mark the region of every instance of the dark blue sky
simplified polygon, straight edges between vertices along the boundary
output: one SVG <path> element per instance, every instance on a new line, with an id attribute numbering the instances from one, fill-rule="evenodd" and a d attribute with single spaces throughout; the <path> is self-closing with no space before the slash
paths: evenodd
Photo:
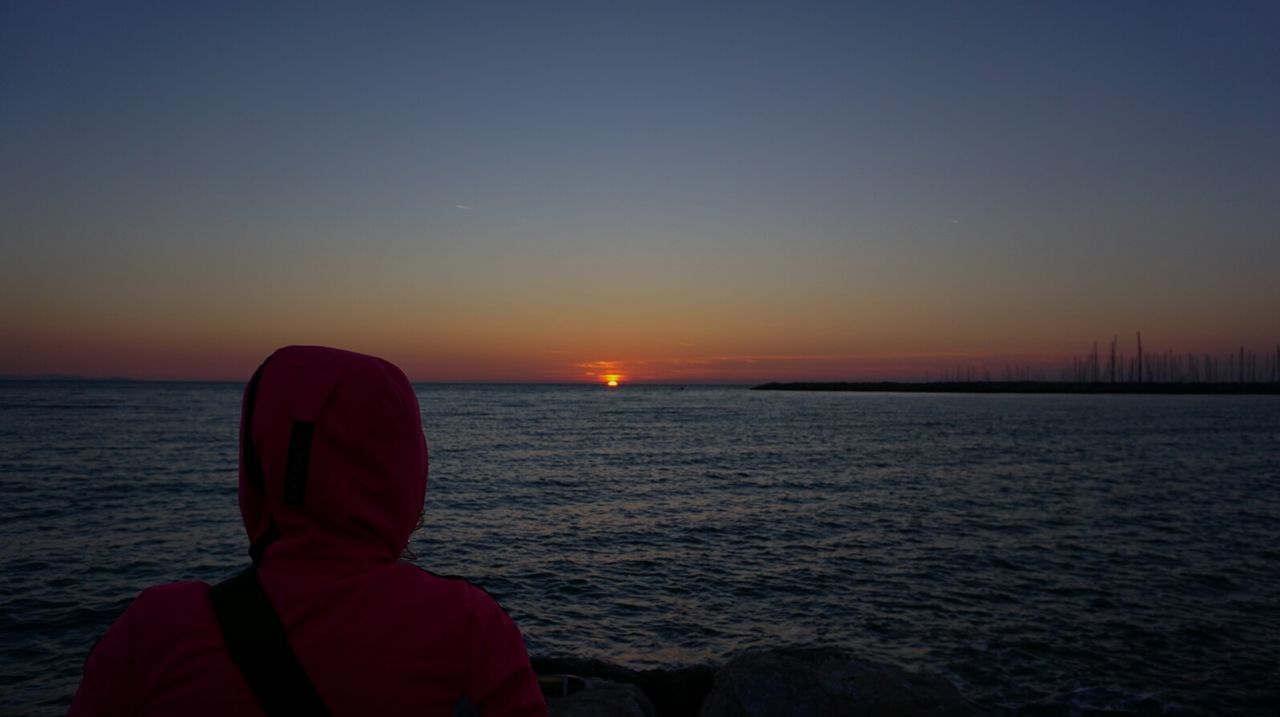
<path id="1" fill-rule="evenodd" d="M 592 360 L 668 361 L 803 356 L 856 373 L 859 362 L 891 356 L 1049 354 L 1140 327 L 1178 349 L 1276 341 L 1280 229 L 1280 6 L 1273 3 L 799 3 L 363 4 L 2 3 L 0 13 L 0 225 L 7 260 L 0 272 L 0 327 L 28 348 L 3 350 L 3 371 L 51 364 L 75 345 L 108 357 L 126 351 L 95 331 L 106 322 L 124 327 L 121 346 L 195 345 L 258 356 L 260 345 L 310 339 L 423 357 L 424 371 L 461 353 L 505 366 L 534 350 Z M 388 316 L 410 316 L 418 332 L 409 337 Z"/>

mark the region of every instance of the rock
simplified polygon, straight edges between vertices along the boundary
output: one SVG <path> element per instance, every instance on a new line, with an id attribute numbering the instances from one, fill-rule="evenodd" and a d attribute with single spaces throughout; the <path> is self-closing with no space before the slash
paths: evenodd
<path id="1" fill-rule="evenodd" d="M 826 716 L 881 717 L 971 717 L 978 712 L 949 681 L 937 676 L 907 672 L 895 667 L 852 659 L 845 653 L 830 649 L 781 649 L 742 652 L 714 673 L 710 666 L 636 671 L 596 660 L 572 658 L 537 658 L 533 660 L 536 671 L 543 674 L 575 674 L 588 678 L 588 688 L 580 693 L 548 700 L 552 717 L 634 717 L 822 717 Z"/>
<path id="2" fill-rule="evenodd" d="M 716 673 L 712 690 L 703 703 L 699 717 L 822 717 L 826 716 L 871 717 L 970 717 L 978 712 L 949 681 L 937 676 L 907 672 L 895 667 L 852 659 L 840 653 L 828 650 L 769 650 L 747 652 L 734 657 Z"/>
<path id="3" fill-rule="evenodd" d="M 636 671 L 599 660 L 568 657 L 532 657 L 534 671 L 540 674 L 569 674 L 637 685 L 650 700 L 658 717 L 696 717 L 706 694 L 711 690 L 715 668 L 708 666 L 678 667 Z"/>
<path id="4" fill-rule="evenodd" d="M 587 689 L 562 697 L 552 697 L 547 700 L 551 717 L 655 717 L 654 707 L 643 691 L 637 685 L 592 679 L 588 681 Z"/>

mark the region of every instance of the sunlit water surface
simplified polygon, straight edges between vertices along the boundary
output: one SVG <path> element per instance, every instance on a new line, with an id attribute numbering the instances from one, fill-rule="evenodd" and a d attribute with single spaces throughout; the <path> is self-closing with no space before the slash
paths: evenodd
<path id="1" fill-rule="evenodd" d="M 1070 714 L 1105 708 L 1144 714 L 1264 715 L 1280 704 L 1280 404 L 1275 397 L 1008 396 L 763 393 L 734 388 L 454 386 L 418 386 L 432 458 L 426 527 L 413 541 L 419 564 L 438 572 L 464 575 L 493 592 L 520 623 L 532 654 L 596 657 L 639 668 L 714 662 L 741 648 L 770 645 L 837 645 L 869 658 L 945 674 L 990 713 Z M 248 561 L 235 498 L 239 385 L 102 382 L 0 382 L 0 563 L 0 712 L 53 715 L 65 710 L 89 646 L 144 586 L 181 579 L 221 580 Z"/>

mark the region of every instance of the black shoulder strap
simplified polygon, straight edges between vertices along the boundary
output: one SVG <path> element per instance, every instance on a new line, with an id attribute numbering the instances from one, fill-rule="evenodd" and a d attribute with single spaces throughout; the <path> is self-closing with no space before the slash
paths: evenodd
<path id="1" fill-rule="evenodd" d="M 329 711 L 300 665 L 289 644 L 286 633 L 263 588 L 256 570 L 252 567 L 213 587 L 211 593 L 214 612 L 231 655 L 268 717 L 283 717 L 287 715 L 329 716 Z"/>

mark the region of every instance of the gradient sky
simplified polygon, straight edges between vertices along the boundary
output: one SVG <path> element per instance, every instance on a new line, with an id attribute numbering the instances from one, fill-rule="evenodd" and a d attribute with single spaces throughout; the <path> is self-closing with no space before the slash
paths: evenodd
<path id="1" fill-rule="evenodd" d="M 385 356 L 418 380 L 581 381 L 614 372 L 636 381 L 911 378 L 960 362 L 1054 364 L 1118 333 L 1126 350 L 1139 329 L 1149 350 L 1226 351 L 1239 345 L 1274 351 L 1280 330 L 1280 4 L 1232 2 L 672 3 L 347 3 L 132 3 L 0 1 L 0 373 L 243 379 L 277 345 L 319 342 Z"/>

